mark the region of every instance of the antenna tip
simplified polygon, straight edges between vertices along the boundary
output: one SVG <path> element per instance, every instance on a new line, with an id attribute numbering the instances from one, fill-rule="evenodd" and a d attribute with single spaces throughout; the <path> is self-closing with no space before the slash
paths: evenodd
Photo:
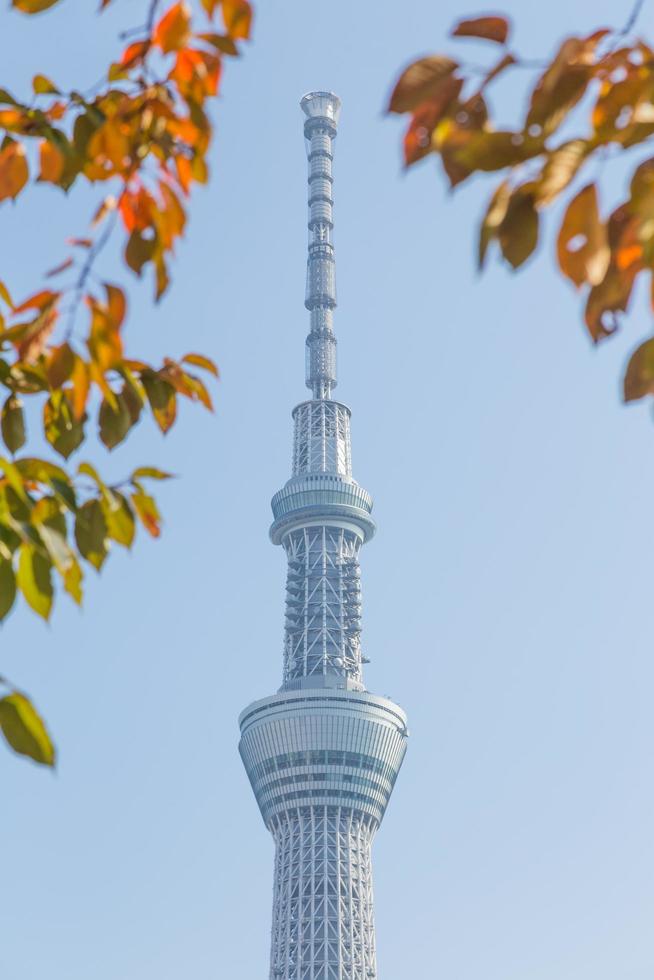
<path id="1" fill-rule="evenodd" d="M 304 113 L 309 119 L 320 118 L 325 118 L 337 126 L 341 108 L 341 101 L 339 97 L 332 92 L 324 91 L 316 91 L 305 94 L 301 100 L 300 105 Z"/>

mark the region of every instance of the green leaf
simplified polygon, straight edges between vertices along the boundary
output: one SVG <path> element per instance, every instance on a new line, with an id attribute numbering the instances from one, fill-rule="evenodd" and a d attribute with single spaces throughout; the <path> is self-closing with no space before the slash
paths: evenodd
<path id="1" fill-rule="evenodd" d="M 116 394 L 116 400 L 117 412 L 104 398 L 101 404 L 98 418 L 100 439 L 109 450 L 113 449 L 124 440 L 132 425 L 132 416 L 127 402 L 122 394 Z"/>
<path id="2" fill-rule="evenodd" d="M 10 394 L 3 407 L 0 422 L 3 439 L 9 451 L 13 454 L 24 445 L 26 438 L 24 414 L 21 401 L 16 395 Z"/>
<path id="3" fill-rule="evenodd" d="M 174 388 L 166 381 L 160 378 L 153 372 L 144 372 L 141 377 L 142 382 L 155 419 L 159 427 L 164 434 L 169 430 L 175 421 L 176 413 L 176 396 Z"/>
<path id="4" fill-rule="evenodd" d="M 506 213 L 498 229 L 498 237 L 503 256 L 514 269 L 522 265 L 535 249 L 538 243 L 539 221 L 533 198 L 529 192 L 520 187 L 513 192 L 509 201 Z"/>
<path id="5" fill-rule="evenodd" d="M 135 534 L 135 522 L 133 513 L 128 501 L 124 495 L 118 491 L 112 491 L 103 497 L 102 508 L 107 527 L 109 537 L 126 548 L 130 548 L 133 542 Z"/>
<path id="6" fill-rule="evenodd" d="M 38 615 L 47 620 L 51 613 L 53 597 L 53 590 L 51 574 L 51 563 L 31 545 L 23 544 L 20 549 L 17 579 L 17 583 L 27 602 Z"/>
<path id="7" fill-rule="evenodd" d="M 15 691 L 0 699 L 0 728 L 9 745 L 16 753 L 27 756 L 42 765 L 53 767 L 56 759 L 56 752 L 43 720 L 27 697 Z"/>
<path id="8" fill-rule="evenodd" d="M 107 531 L 107 526 L 101 503 L 98 499 L 87 501 L 79 510 L 76 518 L 74 534 L 78 549 L 82 555 L 99 571 L 107 555 L 106 543 Z"/>
<path id="9" fill-rule="evenodd" d="M 56 451 L 66 459 L 78 448 L 84 438 L 84 424 L 86 416 L 79 420 L 75 419 L 73 411 L 68 395 L 60 390 L 55 390 L 44 406 L 44 412 L 43 419 L 46 438 Z"/>
<path id="10" fill-rule="evenodd" d="M 4 620 L 7 615 L 13 606 L 16 594 L 16 585 L 14 573 L 11 561 L 4 559 L 0 559 L 0 621 Z"/>

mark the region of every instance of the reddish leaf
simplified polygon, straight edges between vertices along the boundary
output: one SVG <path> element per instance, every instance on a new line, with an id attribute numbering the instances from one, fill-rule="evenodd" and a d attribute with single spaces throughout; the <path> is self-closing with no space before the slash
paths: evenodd
<path id="1" fill-rule="evenodd" d="M 49 270 L 46 274 L 46 278 L 50 278 L 55 276 L 70 268 L 74 263 L 73 257 L 70 257 L 65 260 L 55 267 Z"/>
<path id="2" fill-rule="evenodd" d="M 433 150 L 431 138 L 433 131 L 437 124 L 443 117 L 459 94 L 463 85 L 463 80 L 450 75 L 443 79 L 438 92 L 429 101 L 422 104 L 414 111 L 411 121 L 404 138 L 404 160 L 407 167 L 423 158 Z"/>
<path id="3" fill-rule="evenodd" d="M 510 28 L 508 20 L 500 16 L 483 16 L 478 18 L 463 20 L 452 30 L 452 37 L 468 37 L 488 40 L 503 44 L 507 41 Z"/>

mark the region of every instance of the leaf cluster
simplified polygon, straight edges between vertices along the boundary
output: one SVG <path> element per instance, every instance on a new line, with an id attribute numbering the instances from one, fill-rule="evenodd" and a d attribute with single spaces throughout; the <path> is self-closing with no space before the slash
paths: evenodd
<path id="1" fill-rule="evenodd" d="M 496 245 L 505 261 L 515 270 L 524 264 L 538 246 L 542 213 L 569 192 L 557 240 L 557 263 L 562 274 L 585 294 L 584 322 L 593 343 L 613 335 L 628 307 L 639 273 L 654 273 L 654 158 L 643 161 L 634 169 L 626 198 L 606 217 L 602 216 L 599 188 L 595 180 L 582 179 L 594 161 L 601 165 L 613 156 L 647 144 L 654 135 L 654 51 L 643 41 L 605 28 L 584 36 L 565 37 L 551 60 L 545 63 L 526 94 L 526 108 L 516 128 L 499 130 L 493 123 L 487 90 L 498 77 L 531 67 L 508 46 L 512 27 L 506 17 L 490 16 L 461 21 L 451 33 L 457 38 L 474 38 L 500 47 L 502 53 L 482 71 L 438 53 L 412 63 L 401 74 L 390 97 L 389 112 L 411 115 L 404 139 L 404 160 L 408 168 L 432 153 L 439 158 L 452 189 L 476 174 L 502 174 L 482 219 L 479 234 L 479 266 L 483 267 L 490 247 Z M 654 340 L 648 340 L 632 355 L 623 380 L 626 401 L 654 393 Z M 561 129 L 572 130 L 581 115 L 580 133 L 561 136 Z"/>

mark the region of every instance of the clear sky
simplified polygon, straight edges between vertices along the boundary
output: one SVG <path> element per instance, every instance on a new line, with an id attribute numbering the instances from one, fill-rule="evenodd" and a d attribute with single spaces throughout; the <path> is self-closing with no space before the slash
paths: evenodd
<path id="1" fill-rule="evenodd" d="M 97 582 L 90 570 L 84 611 L 62 599 L 48 627 L 19 607 L 0 633 L 0 671 L 32 693 L 56 736 L 61 759 L 56 776 L 0 751 L 2 886 L 0 890 L 0 976 L 5 980 L 252 980 L 267 977 L 273 850 L 237 755 L 237 714 L 251 700 L 274 692 L 281 680 L 284 556 L 268 542 L 269 499 L 290 474 L 291 408 L 304 397 L 305 163 L 299 97 L 310 88 L 331 87 L 344 99 L 335 170 L 340 380 L 337 395 L 353 407 L 354 476 L 375 496 L 379 535 L 362 552 L 367 686 L 408 709 L 412 735 L 407 760 L 374 852 L 380 978 L 472 980 L 649 980 L 654 976 L 652 505 L 654 426 L 649 407 L 621 408 L 618 381 L 625 355 L 650 329 L 642 296 L 622 336 L 594 352 L 579 324 L 579 300 L 553 270 L 551 224 L 543 255 L 517 278 L 495 264 L 481 280 L 473 271 L 474 224 L 489 190 L 482 180 L 450 197 L 431 161 L 403 178 L 399 158 L 399 125 L 380 113 L 392 78 L 409 58 L 441 48 L 448 27 L 466 8 L 455 2 L 259 1 L 255 40 L 242 61 L 229 67 L 217 119 L 213 182 L 195 198 L 187 241 L 180 247 L 173 290 L 156 311 L 134 281 L 130 336 L 133 350 L 156 355 L 201 350 L 214 356 L 223 370 L 215 418 L 189 406 L 165 441 L 148 422 L 104 466 L 117 479 L 136 462 L 156 463 L 182 475 L 159 492 L 168 525 L 160 542 L 140 540 L 132 555 L 115 554 Z M 0 13 L 0 80 L 22 95 L 38 70 L 66 86 L 97 80 L 99 59 L 109 60 L 119 28 L 139 21 L 134 0 L 118 0 L 99 24 L 86 0 L 68 0 L 36 21 Z M 59 258 L 65 236 L 82 233 L 95 196 L 38 189 L 0 212 L 3 276 L 20 296 Z M 510 0 L 502 6 L 516 17 L 518 47 L 532 58 L 548 54 L 561 34 L 626 19 L 629 3 Z M 651 3 L 641 24 L 652 33 Z"/>

